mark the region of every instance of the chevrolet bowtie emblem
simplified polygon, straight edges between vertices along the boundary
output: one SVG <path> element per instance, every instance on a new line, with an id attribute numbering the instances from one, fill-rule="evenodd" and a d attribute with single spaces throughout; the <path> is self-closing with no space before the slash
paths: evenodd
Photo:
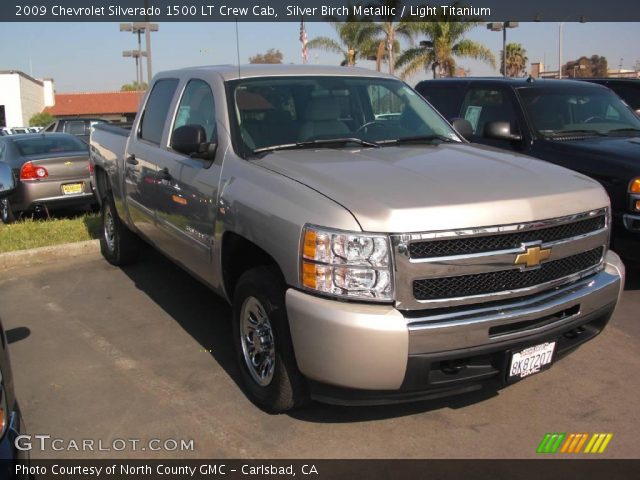
<path id="1" fill-rule="evenodd" d="M 70 161 L 68 161 L 63 164 L 66 166 L 71 166 L 74 164 Z"/>
<path id="2" fill-rule="evenodd" d="M 549 258 L 551 254 L 551 249 L 542 249 L 538 246 L 527 248 L 526 253 L 521 254 L 517 255 L 514 265 L 522 265 L 528 267 L 532 267 L 539 266 L 541 263 Z"/>

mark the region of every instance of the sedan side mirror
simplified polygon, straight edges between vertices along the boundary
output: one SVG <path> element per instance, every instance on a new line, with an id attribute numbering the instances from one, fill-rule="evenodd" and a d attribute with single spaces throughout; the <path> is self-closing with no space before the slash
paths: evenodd
<path id="1" fill-rule="evenodd" d="M 487 138 L 496 139 L 500 140 L 504 140 L 517 141 L 522 140 L 522 136 L 518 134 L 512 134 L 510 124 L 509 122 L 499 121 L 492 122 L 485 123 L 483 135 Z"/>
<path id="2" fill-rule="evenodd" d="M 464 138 L 468 140 L 473 136 L 473 128 L 470 122 L 463 118 L 456 117 L 451 119 L 450 122 L 454 129 Z"/>
<path id="3" fill-rule="evenodd" d="M 173 133 L 171 143 L 171 147 L 178 152 L 196 158 L 201 158 L 207 160 L 214 160 L 217 144 L 214 142 L 207 142 L 205 129 L 201 125 L 191 124 L 178 127 Z"/>
<path id="4" fill-rule="evenodd" d="M 17 186 L 16 182 L 15 177 L 11 168 L 7 163 L 0 162 L 0 198 L 6 197 L 12 194 L 15 190 Z"/>

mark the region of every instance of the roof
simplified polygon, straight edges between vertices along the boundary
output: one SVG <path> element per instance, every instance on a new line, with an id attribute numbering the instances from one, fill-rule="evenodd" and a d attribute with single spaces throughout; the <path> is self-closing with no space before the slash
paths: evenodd
<path id="1" fill-rule="evenodd" d="M 342 76 L 356 76 L 377 77 L 396 78 L 389 75 L 365 68 L 317 65 L 266 64 L 250 64 L 248 65 L 217 65 L 191 67 L 183 69 L 166 72 L 161 72 L 163 77 L 174 75 L 181 75 L 191 71 L 218 73 L 224 81 L 244 78 L 270 76 L 325 75 Z"/>
<path id="2" fill-rule="evenodd" d="M 569 86 L 587 88 L 601 88 L 595 84 L 576 80 L 562 79 L 520 78 L 488 77 L 446 77 L 448 78 L 428 79 L 418 83 L 425 85 L 443 83 L 471 83 L 482 82 L 486 84 L 502 85 L 506 85 L 514 87 L 565 87 Z"/>
<path id="3" fill-rule="evenodd" d="M 44 111 L 56 116 L 100 115 L 113 114 L 121 114 L 136 113 L 145 91 L 135 91 L 133 92 L 100 92 L 70 93 L 64 94 L 60 93 L 56 93 L 55 98 L 55 105 L 51 107 L 47 107 Z"/>
<path id="4" fill-rule="evenodd" d="M 43 81 L 34 78 L 21 71 L 17 70 L 0 70 L 0 75 L 17 75 L 22 77 L 34 83 L 38 84 L 42 86 L 43 85 Z M 46 79 L 49 80 L 51 79 Z"/>

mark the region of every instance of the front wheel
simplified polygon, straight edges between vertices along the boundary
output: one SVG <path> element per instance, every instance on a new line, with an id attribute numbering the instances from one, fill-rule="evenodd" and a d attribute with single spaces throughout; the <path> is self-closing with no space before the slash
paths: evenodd
<path id="1" fill-rule="evenodd" d="M 302 405 L 307 401 L 308 395 L 305 381 L 297 366 L 291 340 L 285 305 L 285 287 L 283 281 L 274 269 L 267 267 L 257 267 L 246 272 L 240 277 L 235 290 L 233 304 L 233 333 L 238 363 L 246 393 L 253 402 L 268 413 L 282 413 Z"/>
<path id="2" fill-rule="evenodd" d="M 124 225 L 118 216 L 115 208 L 113 198 L 109 195 L 103 199 L 101 210 L 101 227 L 100 246 L 102 254 L 108 262 L 114 265 L 119 266 L 130 264 L 136 261 L 139 255 L 141 244 L 140 239 Z"/>
<path id="3" fill-rule="evenodd" d="M 11 206 L 8 198 L 3 198 L 0 202 L 0 220 L 5 224 L 11 223 L 15 221 L 15 216 Z"/>

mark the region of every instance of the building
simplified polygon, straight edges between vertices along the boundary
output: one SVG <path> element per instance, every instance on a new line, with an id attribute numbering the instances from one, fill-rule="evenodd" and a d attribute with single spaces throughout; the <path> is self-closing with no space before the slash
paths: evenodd
<path id="1" fill-rule="evenodd" d="M 133 120 L 138 109 L 140 103 L 144 94 L 142 91 L 124 92 L 119 91 L 117 92 L 94 92 L 72 93 L 57 93 L 55 96 L 55 105 L 46 107 L 44 111 L 56 117 L 89 117 L 93 118 L 97 117 L 112 121 L 116 121 L 129 122 Z"/>
<path id="2" fill-rule="evenodd" d="M 54 84 L 52 79 L 46 79 L 38 80 L 20 71 L 8 70 L 10 71 L 0 71 L 0 127 L 20 127 L 29 125 L 29 120 L 33 115 L 41 112 L 46 107 L 54 105 Z"/>

